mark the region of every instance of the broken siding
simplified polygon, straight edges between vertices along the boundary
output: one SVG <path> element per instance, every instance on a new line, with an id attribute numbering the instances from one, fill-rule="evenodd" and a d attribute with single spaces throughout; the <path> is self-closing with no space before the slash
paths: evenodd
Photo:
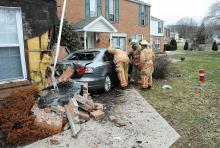
<path id="1" fill-rule="evenodd" d="M 57 10 L 56 5 L 56 1 L 54 0 L 0 0 L 0 6 L 11 7 L 20 7 L 22 12 L 23 31 L 24 33 L 24 40 L 37 36 L 39 36 L 45 32 L 49 30 L 49 28 L 53 27 L 56 23 L 57 18 L 56 11 Z"/>

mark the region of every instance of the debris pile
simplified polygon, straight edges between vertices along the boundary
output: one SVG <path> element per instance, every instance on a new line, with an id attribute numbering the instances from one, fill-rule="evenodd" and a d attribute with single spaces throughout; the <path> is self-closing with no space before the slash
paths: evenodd
<path id="1" fill-rule="evenodd" d="M 41 124 L 40 125 L 53 127 L 53 129 L 57 129 L 58 132 L 63 125 L 60 121 L 60 124 L 56 125 L 52 123 L 60 118 L 67 118 L 69 123 L 65 125 L 65 129 L 69 129 L 67 128 L 70 127 L 72 132 L 72 136 L 76 136 L 80 130 L 80 123 L 83 123 L 87 121 L 89 121 L 91 116 L 93 119 L 98 120 L 104 117 L 105 113 L 103 111 L 103 105 L 99 103 L 94 103 L 88 91 L 88 85 L 89 84 L 76 82 L 72 80 L 64 78 L 64 79 L 63 83 L 59 83 L 58 86 L 58 90 L 50 89 L 45 90 L 40 94 L 40 98 L 38 102 L 38 106 L 33 109 L 34 113 L 37 117 L 37 123 L 41 122 Z M 47 117 L 48 113 L 51 118 Z M 56 114 L 53 117 L 52 114 Z M 55 120 L 54 118 L 59 118 Z"/>
<path id="2" fill-rule="evenodd" d="M 90 120 L 90 116 L 96 120 L 101 119 L 105 114 L 103 111 L 103 105 L 98 103 L 94 103 L 88 91 L 88 84 L 76 82 L 70 79 L 71 76 L 74 71 L 68 68 L 60 77 L 57 84 L 58 88 L 49 87 L 39 93 L 37 87 L 33 86 L 26 87 L 20 88 L 15 91 L 7 98 L 5 100 L 0 108 L 0 132 L 3 132 L 4 138 L 4 143 L 0 143 L 0 147 L 7 145 L 22 145 L 31 143 L 36 141 L 53 135 L 62 132 L 62 131 L 70 128 L 72 132 L 72 136 L 74 137 L 78 134 L 81 129 L 80 124 Z"/>

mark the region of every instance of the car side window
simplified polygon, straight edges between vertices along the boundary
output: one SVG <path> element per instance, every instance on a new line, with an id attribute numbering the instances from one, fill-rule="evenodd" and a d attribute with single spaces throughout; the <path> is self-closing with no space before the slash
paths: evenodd
<path id="1" fill-rule="evenodd" d="M 113 55 L 109 53 L 106 51 L 104 55 L 103 60 L 105 62 L 114 60 L 113 59 Z"/>

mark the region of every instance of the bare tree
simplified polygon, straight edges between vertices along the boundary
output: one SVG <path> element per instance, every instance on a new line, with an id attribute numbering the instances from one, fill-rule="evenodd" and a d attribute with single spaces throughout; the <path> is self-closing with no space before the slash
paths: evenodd
<path id="1" fill-rule="evenodd" d="M 220 0 L 218 0 L 214 3 L 213 3 L 209 9 L 209 13 L 208 14 L 204 19 L 203 21 L 206 23 L 216 25 L 220 25 Z"/>
<path id="2" fill-rule="evenodd" d="M 191 39 L 193 38 L 197 30 L 197 23 L 194 19 L 189 17 L 187 17 L 180 19 L 176 24 L 177 29 L 176 27 L 176 29 L 179 34 L 184 38 Z"/>

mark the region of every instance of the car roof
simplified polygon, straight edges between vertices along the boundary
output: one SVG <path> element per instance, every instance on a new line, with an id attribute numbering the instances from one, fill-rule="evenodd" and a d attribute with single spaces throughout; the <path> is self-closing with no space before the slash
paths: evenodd
<path id="1" fill-rule="evenodd" d="M 89 52 L 98 52 L 103 51 L 101 52 L 106 51 L 108 50 L 105 48 L 92 48 L 90 49 L 81 49 L 74 51 L 74 53 L 78 53 Z"/>

